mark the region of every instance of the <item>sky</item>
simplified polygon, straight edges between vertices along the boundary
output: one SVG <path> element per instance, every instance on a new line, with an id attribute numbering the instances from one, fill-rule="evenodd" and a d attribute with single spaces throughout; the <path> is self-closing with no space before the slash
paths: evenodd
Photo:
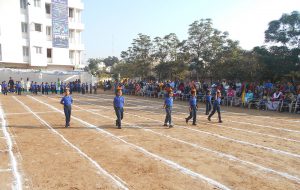
<path id="1" fill-rule="evenodd" d="M 240 46 L 245 49 L 249 50 L 256 46 L 264 45 L 264 32 L 268 27 L 270 21 L 279 19 L 283 13 L 290 13 L 293 11 L 300 11 L 300 0 L 82 0 L 84 4 L 83 21 L 85 25 L 85 30 L 83 33 L 83 41 L 85 45 L 85 59 L 92 58 L 104 58 L 110 56 L 115 56 L 120 57 L 120 53 L 130 47 L 133 39 L 136 38 L 138 33 L 142 33 L 151 36 L 152 39 L 157 36 L 161 37 L 170 33 L 176 33 L 180 40 L 187 39 L 189 25 L 195 21 L 200 19 L 211 18 L 213 23 L 213 27 L 219 30 L 229 32 L 229 38 L 240 42 Z"/>

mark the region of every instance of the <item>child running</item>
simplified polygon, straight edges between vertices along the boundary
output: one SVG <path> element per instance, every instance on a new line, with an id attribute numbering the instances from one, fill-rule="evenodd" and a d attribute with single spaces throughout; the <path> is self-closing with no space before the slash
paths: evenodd
<path id="1" fill-rule="evenodd" d="M 121 120 L 123 119 L 123 115 L 124 109 L 123 109 L 125 101 L 123 96 L 122 95 L 122 88 L 118 87 L 117 90 L 116 95 L 113 102 L 114 107 L 117 118 L 116 123 L 116 127 L 117 125 L 118 129 L 121 129 Z"/>
<path id="2" fill-rule="evenodd" d="M 191 92 L 192 96 L 190 99 L 189 104 L 190 107 L 189 108 L 190 113 L 189 117 L 185 118 L 186 122 L 187 124 L 188 122 L 192 117 L 193 119 L 193 124 L 191 125 L 197 125 L 196 122 L 196 118 L 198 106 L 197 105 L 196 90 L 194 90 Z"/>
<path id="3" fill-rule="evenodd" d="M 166 115 L 165 119 L 164 126 L 168 126 L 169 123 L 169 128 L 172 128 L 173 127 L 172 122 L 171 114 L 173 105 L 173 94 L 172 90 L 170 90 L 165 98 L 165 102 L 163 107 L 166 111 Z"/>
<path id="4" fill-rule="evenodd" d="M 217 90 L 216 96 L 213 104 L 213 110 L 208 117 L 208 120 L 211 121 L 211 118 L 217 110 L 218 113 L 219 123 L 222 123 L 220 110 L 221 98 L 221 94 L 220 90 Z"/>
<path id="5" fill-rule="evenodd" d="M 65 96 L 61 99 L 60 103 L 64 105 L 64 109 L 65 117 L 66 124 L 65 126 L 66 128 L 70 127 L 71 111 L 71 106 L 73 102 L 73 100 L 71 96 L 70 95 L 69 89 L 68 88 L 65 92 Z"/>

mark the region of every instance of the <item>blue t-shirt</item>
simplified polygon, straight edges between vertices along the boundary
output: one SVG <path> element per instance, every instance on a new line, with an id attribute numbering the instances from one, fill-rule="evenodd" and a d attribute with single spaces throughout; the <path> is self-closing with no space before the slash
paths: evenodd
<path id="1" fill-rule="evenodd" d="M 206 95 L 206 100 L 207 102 L 211 102 L 211 95 Z"/>
<path id="2" fill-rule="evenodd" d="M 173 105 L 173 97 L 167 97 L 166 96 L 165 101 L 166 106 L 172 107 Z"/>
<path id="3" fill-rule="evenodd" d="M 189 101 L 190 106 L 196 106 L 197 104 L 197 98 L 195 97 L 191 97 Z"/>
<path id="4" fill-rule="evenodd" d="M 221 103 L 221 98 L 219 97 L 214 101 L 214 105 L 220 105 Z"/>
<path id="5" fill-rule="evenodd" d="M 65 106 L 70 106 L 73 102 L 73 100 L 71 96 L 64 96 L 61 100 L 61 102 L 59 102 Z"/>
<path id="6" fill-rule="evenodd" d="M 117 96 L 114 98 L 114 102 L 112 103 L 114 103 L 114 107 L 123 108 L 124 106 L 124 97 L 122 96 Z"/>

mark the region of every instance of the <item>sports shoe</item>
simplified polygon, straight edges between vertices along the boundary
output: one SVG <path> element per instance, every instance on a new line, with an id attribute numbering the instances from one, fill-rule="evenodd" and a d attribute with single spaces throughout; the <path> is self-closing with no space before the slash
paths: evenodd
<path id="1" fill-rule="evenodd" d="M 211 121 L 210 117 L 206 118 L 209 120 L 207 121 Z"/>
<path id="2" fill-rule="evenodd" d="M 196 126 L 198 124 L 194 123 L 192 125 Z"/>
<path id="3" fill-rule="evenodd" d="M 173 125 L 169 125 L 169 128 L 173 128 Z"/>
<path id="4" fill-rule="evenodd" d="M 188 118 L 185 118 L 186 124 L 188 124 Z"/>
<path id="5" fill-rule="evenodd" d="M 162 126 L 168 126 L 166 123 Z"/>
<path id="6" fill-rule="evenodd" d="M 121 129 L 121 126 L 118 126 L 118 129 Z"/>
<path id="7" fill-rule="evenodd" d="M 219 120 L 219 123 L 223 123 L 223 121 L 221 120 Z"/>

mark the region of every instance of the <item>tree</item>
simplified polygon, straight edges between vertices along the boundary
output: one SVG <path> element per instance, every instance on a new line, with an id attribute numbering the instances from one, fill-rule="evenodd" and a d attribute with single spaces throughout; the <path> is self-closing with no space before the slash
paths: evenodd
<path id="1" fill-rule="evenodd" d="M 300 12 L 296 11 L 294 11 L 290 14 L 283 14 L 279 20 L 274 20 L 269 23 L 269 27 L 268 28 L 265 32 L 265 41 L 268 42 L 272 42 L 279 43 L 284 46 L 288 46 L 294 48 L 300 48 Z"/>
<path id="2" fill-rule="evenodd" d="M 84 70 L 89 72 L 93 75 L 96 76 L 99 70 L 98 63 L 99 65 L 102 61 L 102 59 L 96 58 L 89 58 L 87 62 L 88 62 L 88 66 L 86 66 Z"/>
<path id="3" fill-rule="evenodd" d="M 103 60 L 104 64 L 105 62 L 106 67 L 113 66 L 114 64 L 119 62 L 119 59 L 117 57 L 113 56 L 110 56 L 104 59 Z"/>
<path id="4" fill-rule="evenodd" d="M 188 31 L 189 35 L 188 40 L 188 45 L 191 56 L 190 70 L 195 70 L 197 74 L 197 80 L 199 80 L 199 75 L 203 79 L 208 77 L 209 75 L 211 78 L 216 69 L 215 65 L 221 59 L 224 45 L 228 36 L 228 32 L 222 32 L 212 27 L 212 23 L 211 19 L 201 19 L 200 21 L 196 21 L 191 24 Z"/>
<path id="5" fill-rule="evenodd" d="M 132 64 L 135 69 L 133 71 L 133 76 L 138 77 L 147 77 L 151 75 L 152 67 L 153 60 L 151 55 L 152 51 L 152 44 L 150 36 L 145 35 L 140 33 L 136 39 L 133 39 L 132 47 L 129 47 L 127 51 L 123 51 L 121 52 L 121 56 L 124 62 L 127 64 Z M 130 67 L 129 65 L 127 66 Z"/>

